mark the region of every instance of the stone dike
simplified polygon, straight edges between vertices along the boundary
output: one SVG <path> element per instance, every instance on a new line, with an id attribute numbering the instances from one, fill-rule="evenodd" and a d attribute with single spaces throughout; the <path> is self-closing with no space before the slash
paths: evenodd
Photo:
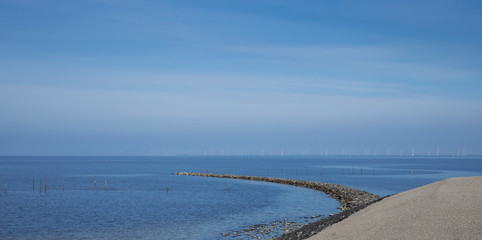
<path id="1" fill-rule="evenodd" d="M 326 183 L 314 181 L 310 181 L 278 178 L 255 176 L 247 176 L 227 174 L 203 173 L 178 172 L 173 175 L 199 176 L 204 177 L 210 177 L 234 179 L 269 182 L 291 185 L 301 187 L 308 188 L 324 192 L 341 203 L 341 210 L 344 211 L 355 209 L 373 202 L 381 198 L 379 196 L 360 190 L 338 184 Z"/>
<path id="2" fill-rule="evenodd" d="M 208 177 L 235 179 L 269 182 L 284 184 L 313 189 L 324 192 L 340 202 L 342 206 L 340 208 L 342 212 L 328 216 L 318 216 L 304 217 L 305 221 L 291 221 L 287 219 L 277 220 L 267 223 L 263 223 L 246 227 L 244 229 L 228 233 L 221 233 L 220 239 L 265 239 L 288 240 L 297 240 L 306 239 L 318 233 L 325 228 L 335 223 L 339 222 L 356 212 L 375 202 L 380 201 L 382 197 L 367 192 L 342 185 L 312 181 L 266 177 L 254 176 L 246 176 L 227 174 L 203 173 L 178 172 L 173 174 L 178 175 Z"/>

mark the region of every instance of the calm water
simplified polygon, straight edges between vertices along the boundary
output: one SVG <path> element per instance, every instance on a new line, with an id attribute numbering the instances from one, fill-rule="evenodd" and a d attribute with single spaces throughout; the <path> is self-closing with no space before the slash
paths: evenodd
<path id="1" fill-rule="evenodd" d="M 368 158 L 273 157 L 0 157 L 0 176 L 7 179 L 7 192 L 0 191 L 0 239 L 206 239 L 217 239 L 221 232 L 230 232 L 252 224 L 286 218 L 293 219 L 314 215 L 336 213 L 339 203 L 322 193 L 312 190 L 270 183 L 254 182 L 240 180 L 179 176 L 172 175 L 173 172 L 183 171 L 228 173 L 244 175 L 266 176 L 320 181 L 341 184 L 361 189 L 383 196 L 396 193 L 417 187 L 449 177 L 457 177 L 482 175 L 482 159 L 478 157 L 450 158 L 386 158 L 380 157 Z M 40 190 L 39 181 L 45 182 L 47 176 L 47 192 Z"/>

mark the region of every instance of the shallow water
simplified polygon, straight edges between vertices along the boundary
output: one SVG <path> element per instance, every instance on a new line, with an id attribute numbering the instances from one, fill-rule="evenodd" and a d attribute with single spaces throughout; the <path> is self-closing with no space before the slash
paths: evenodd
<path id="1" fill-rule="evenodd" d="M 177 171 L 211 172 L 311 180 L 342 184 L 360 189 L 383 196 L 396 193 L 450 177 L 482 175 L 482 160 L 478 158 L 372 158 L 270 157 L 0 157 L 0 176 L 7 177 L 7 192 L 0 192 L 0 226 L 1 239 L 85 239 L 217 239 L 221 232 L 235 231 L 247 226 L 284 218 L 296 220 L 313 215 L 325 215 L 338 212 L 339 203 L 319 191 L 270 183 L 225 179 L 171 175 Z M 44 183 L 47 176 L 47 192 L 40 188 L 39 182 Z"/>

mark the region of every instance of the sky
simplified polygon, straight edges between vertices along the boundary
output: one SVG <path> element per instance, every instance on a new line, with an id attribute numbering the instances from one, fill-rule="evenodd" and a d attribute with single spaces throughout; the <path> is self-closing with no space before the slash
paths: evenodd
<path id="1" fill-rule="evenodd" d="M 57 0 L 0 0 L 0 155 L 78 155 L 267 154 L 298 154 L 409 155 L 413 149 L 415 155 L 453 154 L 482 154 L 482 13 L 482 1 L 419 0 L 415 1 L 352 0 L 330 1 L 306 0 L 297 1 L 267 0 L 146 1 L 102 0 L 69 1 Z"/>

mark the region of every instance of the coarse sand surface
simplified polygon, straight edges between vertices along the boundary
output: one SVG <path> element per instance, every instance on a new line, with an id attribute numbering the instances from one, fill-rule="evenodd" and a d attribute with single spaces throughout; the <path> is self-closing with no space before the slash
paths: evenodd
<path id="1" fill-rule="evenodd" d="M 309 238 L 310 240 L 333 239 L 449 239 L 482 239 L 482 176 L 474 177 L 450 178 L 388 197 L 363 209 L 347 218 L 323 230 L 319 233 Z"/>

